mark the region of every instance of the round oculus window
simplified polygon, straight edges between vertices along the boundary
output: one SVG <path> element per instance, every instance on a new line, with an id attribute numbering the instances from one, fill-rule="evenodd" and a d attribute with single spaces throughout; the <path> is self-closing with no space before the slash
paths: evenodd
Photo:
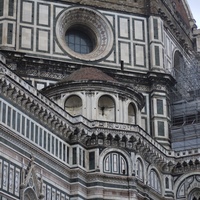
<path id="1" fill-rule="evenodd" d="M 78 29 L 78 27 L 73 27 L 68 29 L 65 36 L 67 46 L 72 50 L 77 53 L 82 54 L 87 54 L 91 53 L 94 50 L 95 46 L 95 42 L 94 37 L 90 32 L 92 31 L 87 31 L 82 28 L 81 29 L 81 25 Z"/>
<path id="2" fill-rule="evenodd" d="M 101 59 L 108 55 L 111 51 L 113 47 L 113 32 L 110 24 L 107 19 L 98 12 L 88 8 L 80 7 L 70 8 L 62 12 L 59 16 L 56 25 L 56 34 L 58 42 L 64 51 L 71 56 L 80 59 L 88 61 L 93 61 Z"/>

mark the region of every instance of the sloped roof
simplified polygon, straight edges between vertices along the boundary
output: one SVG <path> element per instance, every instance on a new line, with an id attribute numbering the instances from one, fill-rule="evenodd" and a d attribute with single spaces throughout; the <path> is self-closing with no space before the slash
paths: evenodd
<path id="1" fill-rule="evenodd" d="M 117 80 L 116 80 L 103 72 L 100 70 L 96 68 L 90 67 L 87 67 L 83 68 L 78 69 L 80 70 L 75 71 L 67 77 L 60 81 L 63 82 L 78 81 L 95 80 L 102 81 L 106 81 L 117 82 Z"/>

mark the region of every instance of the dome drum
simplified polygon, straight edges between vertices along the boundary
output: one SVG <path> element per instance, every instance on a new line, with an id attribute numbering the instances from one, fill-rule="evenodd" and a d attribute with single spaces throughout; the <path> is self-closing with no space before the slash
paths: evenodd
<path id="1" fill-rule="evenodd" d="M 42 92 L 49 95 L 47 96 L 57 101 L 57 103 L 73 116 L 82 115 L 87 118 L 91 120 L 97 120 L 117 122 L 125 123 L 140 124 L 140 119 L 139 117 L 144 104 L 144 96 L 140 93 L 135 90 L 131 87 L 120 83 L 111 77 L 99 70 L 91 68 L 81 68 L 73 73 L 69 76 L 56 84 L 48 87 Z"/>

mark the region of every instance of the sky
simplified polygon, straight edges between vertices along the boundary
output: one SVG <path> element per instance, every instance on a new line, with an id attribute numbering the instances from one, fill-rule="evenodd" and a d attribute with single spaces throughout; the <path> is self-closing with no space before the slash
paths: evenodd
<path id="1" fill-rule="evenodd" d="M 196 20 L 196 24 L 198 27 L 199 30 L 200 28 L 200 0 L 187 0 L 193 14 L 194 19 Z"/>

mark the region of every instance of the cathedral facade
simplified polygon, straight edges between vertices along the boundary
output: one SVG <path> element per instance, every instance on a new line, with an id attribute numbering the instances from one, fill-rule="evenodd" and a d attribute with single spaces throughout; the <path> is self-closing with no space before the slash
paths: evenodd
<path id="1" fill-rule="evenodd" d="M 200 200 L 200 63 L 200 31 L 195 24 L 191 11 L 186 0 L 95 0 L 91 1 L 87 0 L 0 0 L 0 168 L 0 200 L 135 200 Z"/>

